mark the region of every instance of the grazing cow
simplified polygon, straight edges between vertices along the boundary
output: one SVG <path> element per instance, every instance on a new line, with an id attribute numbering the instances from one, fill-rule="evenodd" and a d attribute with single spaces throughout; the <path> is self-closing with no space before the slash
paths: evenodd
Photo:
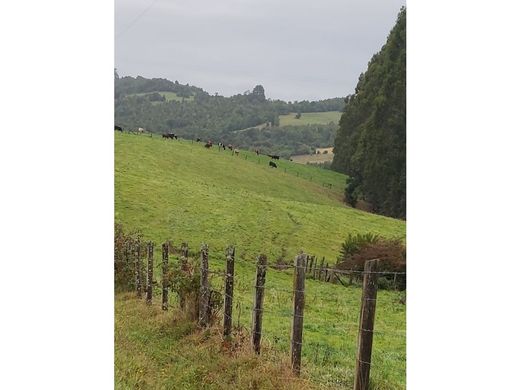
<path id="1" fill-rule="evenodd" d="M 277 164 L 272 161 L 269 161 L 269 166 L 275 168 L 277 168 Z"/>
<path id="2" fill-rule="evenodd" d="M 118 131 L 123 132 L 123 128 L 119 126 L 115 125 L 115 131 Z"/>
<path id="3" fill-rule="evenodd" d="M 233 150 L 233 145 L 231 144 L 229 144 L 228 147 L 230 150 Z"/>
<path id="4" fill-rule="evenodd" d="M 137 130 L 138 133 L 140 134 L 144 133 L 145 129 L 144 131 L 144 128 L 139 127 Z"/>
<path id="5" fill-rule="evenodd" d="M 270 154 L 266 155 L 275 160 L 279 160 L 280 158 L 280 156 L 276 155 L 268 155 Z"/>
<path id="6" fill-rule="evenodd" d="M 200 138 L 196 138 L 196 142 L 201 142 L 201 139 Z"/>
<path id="7" fill-rule="evenodd" d="M 162 134 L 162 137 L 166 139 L 178 139 L 178 137 L 173 133 L 165 133 L 167 134 Z"/>
<path id="8" fill-rule="evenodd" d="M 238 157 L 239 153 L 239 149 L 237 148 L 236 148 L 233 150 L 233 155 L 237 155 Z"/>
<path id="9" fill-rule="evenodd" d="M 204 145 L 206 149 L 207 147 L 208 149 L 212 147 L 213 145 L 211 140 L 210 140 Z"/>
<path id="10" fill-rule="evenodd" d="M 255 149 L 255 152 L 258 157 L 259 154 L 259 150 L 257 149 Z"/>

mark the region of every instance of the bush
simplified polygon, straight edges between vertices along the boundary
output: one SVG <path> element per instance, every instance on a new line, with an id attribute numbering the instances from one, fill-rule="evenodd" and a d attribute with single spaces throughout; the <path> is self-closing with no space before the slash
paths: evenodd
<path id="1" fill-rule="evenodd" d="M 125 233 L 121 224 L 115 224 L 114 233 L 114 286 L 116 291 L 132 291 L 135 287 L 135 257 L 137 246 L 141 244 L 142 236 L 140 232 Z M 141 253 L 144 253 L 143 249 L 141 249 Z"/>
<path id="2" fill-rule="evenodd" d="M 358 252 L 362 248 L 368 244 L 373 243 L 380 239 L 380 237 L 372 233 L 360 234 L 353 234 L 349 233 L 348 237 L 342 245 L 340 251 L 340 256 L 338 261 L 343 261 L 348 259 L 348 257 Z"/>
<path id="3" fill-rule="evenodd" d="M 350 234 L 341 249 L 336 268 L 347 270 L 363 271 L 366 260 L 379 259 L 379 271 L 386 272 L 406 272 L 406 249 L 404 245 L 400 240 L 394 239 L 386 239 L 370 233 L 366 234 L 358 234 L 354 235 Z M 396 288 L 403 291 L 406 287 L 406 274 L 398 274 L 396 277 Z M 379 279 L 379 285 L 384 289 L 387 283 L 393 288 L 393 275 L 391 275 L 392 281 L 382 281 L 387 278 L 382 275 Z M 360 280 L 362 276 L 360 272 L 355 278 Z"/>
<path id="4" fill-rule="evenodd" d="M 187 317 L 194 321 L 198 319 L 199 311 L 200 283 L 200 263 L 198 259 L 190 259 L 188 258 L 183 266 L 180 262 L 173 262 L 169 267 L 167 278 L 169 288 L 178 295 L 183 305 L 182 309 L 187 313 Z M 212 289 L 210 282 L 209 314 L 210 324 L 217 322 L 220 318 L 220 312 L 223 305 L 223 298 L 221 293 Z"/>

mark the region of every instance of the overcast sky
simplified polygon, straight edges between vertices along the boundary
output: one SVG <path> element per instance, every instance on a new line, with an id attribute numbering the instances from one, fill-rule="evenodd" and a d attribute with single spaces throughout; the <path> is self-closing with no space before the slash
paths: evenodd
<path id="1" fill-rule="evenodd" d="M 354 91 L 360 73 L 366 70 L 367 62 L 381 47 L 394 24 L 400 7 L 406 4 L 403 0 L 135 0 L 115 0 L 115 66 L 121 76 L 161 77 L 200 87 L 213 94 L 217 92 L 226 96 L 250 90 L 257 84 L 263 84 L 268 98 L 290 100 L 317 99 L 346 96 Z"/>

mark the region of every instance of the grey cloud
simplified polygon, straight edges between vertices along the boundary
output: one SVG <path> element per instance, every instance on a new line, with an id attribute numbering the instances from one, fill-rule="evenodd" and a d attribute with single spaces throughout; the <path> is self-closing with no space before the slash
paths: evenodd
<path id="1" fill-rule="evenodd" d="M 264 0 L 156 0 L 152 7 L 134 24 L 129 26 L 131 21 L 150 5 L 153 1 L 116 0 L 116 42 L 115 64 L 121 75 L 162 77 L 199 86 L 211 93 L 216 92 L 225 95 L 241 93 L 259 83 L 264 85 L 268 97 L 289 100 L 315 99 L 347 95 L 353 92 L 359 76 L 372 56 L 384 43 L 400 8 L 405 3 L 401 0 L 334 0 L 326 1 L 290 0 L 280 1 Z"/>

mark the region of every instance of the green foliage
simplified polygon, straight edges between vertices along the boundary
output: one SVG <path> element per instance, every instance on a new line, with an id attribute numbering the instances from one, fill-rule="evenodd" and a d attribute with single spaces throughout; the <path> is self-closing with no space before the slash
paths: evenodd
<path id="1" fill-rule="evenodd" d="M 380 259 L 378 271 L 397 272 L 406 272 L 406 249 L 402 240 L 394 238 L 392 239 L 385 238 L 375 234 L 368 233 L 366 234 L 349 234 L 345 242 L 342 244 L 336 267 L 342 269 L 362 271 L 367 260 Z M 390 279 L 385 281 L 386 278 L 392 278 L 391 286 L 403 291 L 406 287 L 406 275 L 400 274 L 393 279 L 393 275 L 380 275 L 380 288 L 389 288 Z M 361 275 L 357 275 L 357 279 L 361 279 Z"/>
<path id="2" fill-rule="evenodd" d="M 275 127 L 251 128 L 236 132 L 228 137 L 224 137 L 225 142 L 260 150 L 261 153 L 276 154 L 288 159 L 291 155 L 312 154 L 317 147 L 325 147 L 331 145 L 334 139 L 337 129 L 337 125 L 309 125 L 304 124 L 296 125 Z"/>
<path id="3" fill-rule="evenodd" d="M 142 236 L 140 232 L 136 231 L 129 233 L 125 232 L 122 225 L 116 222 L 114 229 L 114 283 L 116 291 L 129 291 L 134 289 L 135 285 L 135 253 L 137 245 L 140 245 L 142 240 Z"/>
<path id="4" fill-rule="evenodd" d="M 354 205 L 359 200 L 366 200 L 376 212 L 395 217 L 404 218 L 406 214 L 406 11 L 404 7 L 399 14 L 396 25 L 389 34 L 387 42 L 377 54 L 369 62 L 367 71 L 360 76 L 354 95 L 346 97 L 344 112 L 340 120 L 340 126 L 335 141 L 335 153 L 332 168 L 345 173 L 352 179 L 347 183 L 345 194 L 347 201 Z"/>
<path id="5" fill-rule="evenodd" d="M 358 252 L 361 248 L 371 243 L 377 242 L 381 238 L 377 235 L 369 232 L 367 233 L 357 233 L 355 234 L 349 233 L 344 243 L 342 243 L 340 251 L 340 260 L 338 261 L 343 261 L 351 255 Z"/>
<path id="6" fill-rule="evenodd" d="M 170 288 L 180 296 L 184 297 L 193 296 L 198 297 L 198 294 L 200 286 L 200 270 L 197 263 L 188 262 L 184 268 L 181 268 L 180 262 L 175 262 L 170 267 L 167 279 Z"/>

